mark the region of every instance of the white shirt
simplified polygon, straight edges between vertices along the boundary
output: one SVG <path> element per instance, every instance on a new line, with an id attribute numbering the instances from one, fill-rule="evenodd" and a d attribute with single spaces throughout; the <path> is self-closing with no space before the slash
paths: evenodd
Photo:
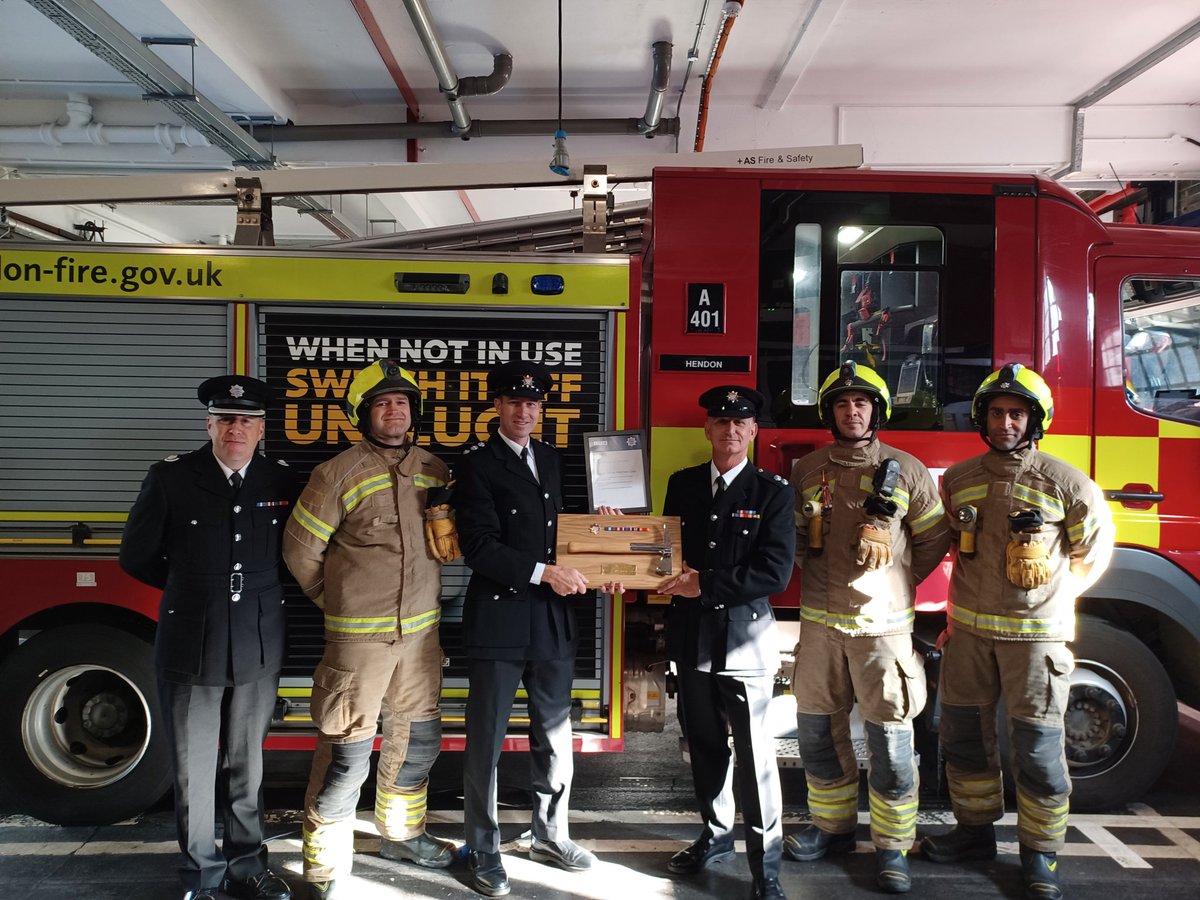
<path id="1" fill-rule="evenodd" d="M 535 479 L 538 480 L 538 474 L 532 449 L 528 444 L 524 445 L 519 444 L 508 437 L 498 430 L 497 434 L 512 451 L 519 457 L 524 449 L 530 449 L 526 456 L 526 462 Z M 545 567 L 545 563 L 537 562 L 530 579 L 530 584 L 540 584 Z"/>
<path id="2" fill-rule="evenodd" d="M 217 457 L 214 449 L 214 457 L 218 463 L 227 481 L 228 482 L 235 470 L 230 468 Z M 244 481 L 251 459 L 240 469 L 236 470 Z"/>
<path id="3" fill-rule="evenodd" d="M 716 492 L 716 483 L 718 479 L 723 480 L 726 491 L 732 483 L 748 463 L 748 458 L 744 458 L 742 462 L 732 468 L 722 475 L 717 469 L 716 464 L 710 461 L 710 479 L 712 487 L 712 495 L 715 496 Z"/>

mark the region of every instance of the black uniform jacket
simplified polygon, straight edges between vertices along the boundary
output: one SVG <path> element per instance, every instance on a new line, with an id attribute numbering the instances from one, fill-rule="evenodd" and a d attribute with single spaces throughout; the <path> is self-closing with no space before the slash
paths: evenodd
<path id="1" fill-rule="evenodd" d="M 709 462 L 675 472 L 668 482 L 663 514 L 681 516 L 683 561 L 700 572 L 701 597 L 674 597 L 668 618 L 667 647 L 671 660 L 703 672 L 775 673 L 779 661 L 769 597 L 786 589 L 793 568 L 795 533 L 792 491 L 785 479 L 747 464 L 720 498 L 713 502 Z"/>
<path id="2" fill-rule="evenodd" d="M 536 564 L 553 561 L 558 513 L 562 509 L 561 462 L 555 448 L 531 438 L 538 479 L 498 434 L 487 442 L 471 448 L 456 465 L 453 498 L 457 527 L 465 561 L 472 571 L 464 606 L 464 631 L 467 654 L 474 657 L 496 659 L 560 659 L 575 655 L 576 628 L 572 597 L 558 597 L 548 585 L 529 583 Z"/>
<path id="3" fill-rule="evenodd" d="M 278 673 L 283 660 L 285 619 L 280 573 L 282 533 L 299 488 L 295 475 L 285 464 L 256 455 L 248 467 L 240 490 L 236 493 L 225 477 L 208 443 L 194 452 L 155 463 L 148 472 L 125 528 L 119 557 L 122 569 L 142 582 L 163 589 L 154 654 L 160 675 L 168 681 L 205 685 L 240 684 Z"/>

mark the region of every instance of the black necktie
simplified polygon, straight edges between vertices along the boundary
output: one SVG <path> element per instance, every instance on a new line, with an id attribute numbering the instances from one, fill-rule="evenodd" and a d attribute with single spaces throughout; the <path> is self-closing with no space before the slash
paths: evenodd
<path id="1" fill-rule="evenodd" d="M 243 478 L 241 474 L 235 471 L 231 475 L 229 480 L 236 493 L 239 490 L 243 482 Z"/>
<path id="2" fill-rule="evenodd" d="M 520 455 L 520 458 L 523 463 L 528 466 L 529 451 L 527 446 L 522 448 Z"/>
<path id="3" fill-rule="evenodd" d="M 726 487 L 725 482 L 723 477 L 718 477 L 715 481 L 714 503 L 718 501 L 725 491 Z"/>

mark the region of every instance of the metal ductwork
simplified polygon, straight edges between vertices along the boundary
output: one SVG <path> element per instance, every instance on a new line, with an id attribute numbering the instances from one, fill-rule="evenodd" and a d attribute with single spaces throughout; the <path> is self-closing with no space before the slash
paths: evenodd
<path id="1" fill-rule="evenodd" d="M 494 70 L 490 76 L 474 76 L 460 80 L 448 58 L 444 45 L 435 30 L 425 0 L 404 0 L 404 4 L 428 56 L 438 79 L 440 90 L 445 96 L 449 106 L 453 122 L 451 128 L 453 134 L 467 139 L 471 130 L 471 118 L 461 101 L 461 96 L 474 96 L 495 93 L 506 85 L 511 75 L 513 58 L 507 54 L 497 54 L 494 58 Z"/>
<path id="2" fill-rule="evenodd" d="M 657 41 L 652 45 L 653 71 L 651 86 L 644 117 L 637 124 L 638 132 L 649 138 L 654 136 L 659 126 L 666 93 L 670 79 L 672 44 L 666 41 Z"/>

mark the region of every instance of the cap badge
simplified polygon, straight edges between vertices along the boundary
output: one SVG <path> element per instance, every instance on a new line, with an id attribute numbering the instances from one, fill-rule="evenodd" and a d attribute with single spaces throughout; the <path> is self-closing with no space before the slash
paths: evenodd
<path id="1" fill-rule="evenodd" d="M 1011 386 L 1011 382 L 1005 381 L 1006 382 L 1001 382 L 999 386 L 1002 388 L 1007 388 Z"/>
<path id="2" fill-rule="evenodd" d="M 236 385 L 231 386 L 229 392 L 232 397 L 239 400 L 244 394 L 245 390 L 243 386 L 235 384 Z"/>
<path id="3" fill-rule="evenodd" d="M 534 379 L 532 375 L 527 374 L 521 377 L 521 385 L 523 388 L 530 389 L 534 388 Z"/>
<path id="4" fill-rule="evenodd" d="M 740 399 L 740 396 L 737 391 L 729 391 L 726 395 L 726 400 L 731 403 L 734 403 Z"/>
<path id="5" fill-rule="evenodd" d="M 853 385 L 854 381 L 852 377 L 848 377 L 843 380 L 843 385 L 848 387 Z"/>

